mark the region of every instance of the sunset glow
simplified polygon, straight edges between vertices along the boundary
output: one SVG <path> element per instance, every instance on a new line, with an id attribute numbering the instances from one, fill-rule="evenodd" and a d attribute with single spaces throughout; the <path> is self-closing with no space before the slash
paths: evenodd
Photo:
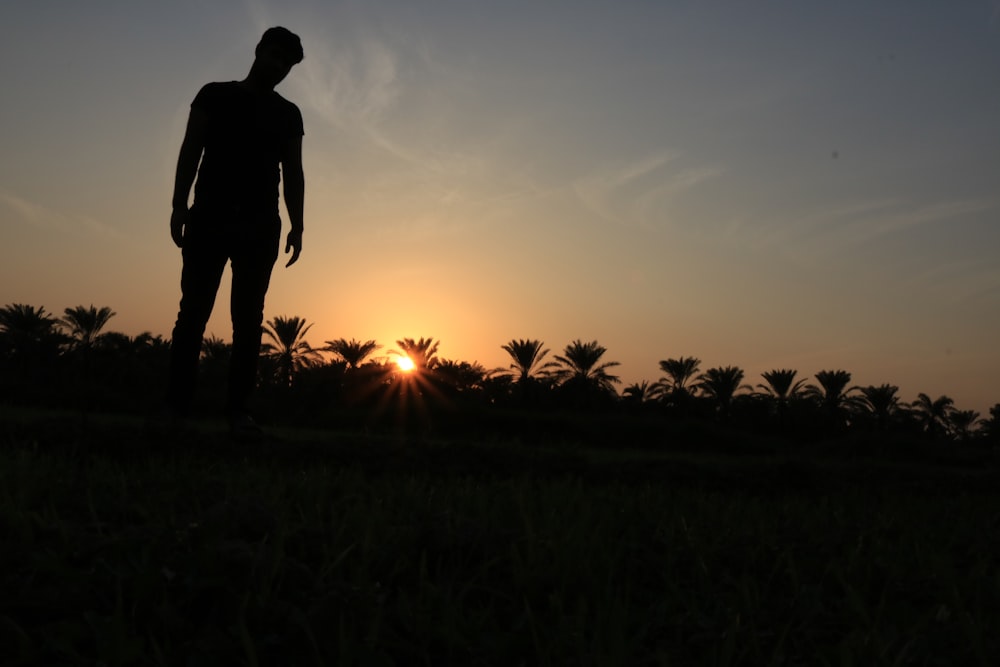
<path id="1" fill-rule="evenodd" d="M 407 356 L 403 355 L 396 356 L 394 361 L 398 367 L 402 372 L 407 373 L 411 372 L 415 369 L 415 365 L 413 361 Z"/>
<path id="2" fill-rule="evenodd" d="M 695 355 L 704 367 L 739 365 L 752 386 L 770 369 L 792 368 L 808 379 L 823 369 L 845 369 L 859 386 L 893 383 L 907 402 L 922 393 L 951 396 L 958 407 L 986 413 L 1000 397 L 1000 196 L 995 185 L 1000 169 L 1000 17 L 991 2 L 894 3 L 678 2 L 433 3 L 259 2 L 103 3 L 8 3 L 0 49 L 0 75 L 5 84 L 0 124 L 0 304 L 29 303 L 55 313 L 83 303 L 113 308 L 109 330 L 170 336 L 178 308 L 181 255 L 167 233 L 175 168 L 191 101 L 204 83 L 244 78 L 263 28 L 281 24 L 301 35 L 306 57 L 276 89 L 300 107 L 304 121 L 305 227 L 301 259 L 287 270 L 282 253 L 272 275 L 264 314 L 303 317 L 312 347 L 340 338 L 376 341 L 386 351 L 401 337 L 433 337 L 441 359 L 476 362 L 491 370 L 511 363 L 501 346 L 515 338 L 539 339 L 554 357 L 575 339 L 601 342 L 624 385 L 660 379 L 659 360 Z M 205 334 L 231 341 L 228 270 Z"/>

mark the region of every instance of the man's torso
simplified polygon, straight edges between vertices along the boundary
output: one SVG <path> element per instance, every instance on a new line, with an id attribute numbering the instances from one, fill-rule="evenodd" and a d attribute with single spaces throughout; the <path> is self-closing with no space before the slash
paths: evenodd
<path id="1" fill-rule="evenodd" d="M 191 107 L 205 113 L 207 120 L 205 148 L 195 188 L 195 203 L 196 207 L 254 216 L 277 215 L 279 166 L 286 149 L 293 140 L 303 134 L 302 118 L 298 108 L 275 92 L 259 93 L 247 89 L 238 82 L 209 83 L 202 88 Z"/>

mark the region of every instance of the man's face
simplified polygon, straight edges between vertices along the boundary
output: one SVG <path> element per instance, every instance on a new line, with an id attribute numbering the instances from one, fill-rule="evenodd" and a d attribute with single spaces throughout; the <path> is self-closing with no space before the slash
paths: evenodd
<path id="1" fill-rule="evenodd" d="M 275 86 L 285 78 L 295 63 L 293 59 L 289 58 L 282 50 L 272 46 L 265 46 L 260 49 L 256 57 L 259 72 L 267 81 L 271 86 Z"/>

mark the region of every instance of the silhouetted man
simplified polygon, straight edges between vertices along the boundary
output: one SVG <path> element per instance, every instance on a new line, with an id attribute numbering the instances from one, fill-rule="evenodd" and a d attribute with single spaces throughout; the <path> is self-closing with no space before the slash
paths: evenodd
<path id="1" fill-rule="evenodd" d="M 177 165 L 170 229 L 173 242 L 182 249 L 181 303 L 172 336 L 167 404 L 174 417 L 183 417 L 189 412 L 193 398 L 202 340 L 226 263 L 232 262 L 231 312 L 233 339 L 226 412 L 234 436 L 253 437 L 261 432 L 248 414 L 248 401 L 254 387 L 261 339 L 264 301 L 274 263 L 278 257 L 281 228 L 277 190 L 281 181 L 291 227 L 284 251 L 292 253 L 286 267 L 296 262 L 302 249 L 304 184 L 301 153 L 303 126 L 300 110 L 273 90 L 304 57 L 299 37 L 282 27 L 267 29 L 257 45 L 253 64 L 245 80 L 206 84 L 194 98 Z M 194 204 L 189 208 L 189 196 L 194 182 Z"/>

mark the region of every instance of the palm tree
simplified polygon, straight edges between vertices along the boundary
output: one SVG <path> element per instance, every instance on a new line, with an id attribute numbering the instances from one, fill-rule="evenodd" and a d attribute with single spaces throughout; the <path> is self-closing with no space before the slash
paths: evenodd
<path id="1" fill-rule="evenodd" d="M 554 380 L 554 370 L 559 364 L 554 361 L 544 361 L 549 352 L 538 339 L 512 339 L 500 347 L 509 355 L 512 362 L 508 367 L 495 368 L 490 375 L 493 381 L 489 384 L 494 391 L 494 397 L 515 396 L 523 407 L 527 407 L 538 402 L 542 398 L 542 389 L 549 389 Z"/>
<path id="2" fill-rule="evenodd" d="M 899 399 L 897 395 L 898 387 L 890 384 L 883 384 L 877 387 L 871 385 L 861 389 L 863 405 L 875 416 L 878 430 L 886 430 L 888 422 L 898 409 Z"/>
<path id="3" fill-rule="evenodd" d="M 396 341 L 401 351 L 393 354 L 407 357 L 414 363 L 414 374 L 421 374 L 436 367 L 439 362 L 437 355 L 439 343 L 430 338 L 421 337 L 418 341 L 411 338 L 405 338 Z"/>
<path id="4" fill-rule="evenodd" d="M 848 386 L 851 381 L 851 373 L 841 370 L 830 371 L 824 370 L 816 373 L 815 377 L 820 386 L 808 385 L 804 391 L 804 395 L 816 401 L 832 424 L 837 427 L 843 426 L 845 422 L 845 413 L 859 406 L 860 399 L 851 393 L 861 391 L 859 386 Z"/>
<path id="5" fill-rule="evenodd" d="M 202 360 L 212 364 L 228 363 L 232 352 L 232 344 L 226 342 L 213 334 L 213 335 L 203 339 L 201 352 L 200 356 Z"/>
<path id="6" fill-rule="evenodd" d="M 933 438 L 940 432 L 944 431 L 947 426 L 950 415 L 955 410 L 953 399 L 944 395 L 932 400 L 927 394 L 919 393 L 917 400 L 911 403 L 912 409 L 917 413 L 920 423 L 928 437 Z"/>
<path id="7" fill-rule="evenodd" d="M 653 385 L 654 394 L 669 402 L 678 403 L 691 397 L 691 383 L 697 375 L 701 360 L 693 357 L 681 357 L 676 359 L 672 358 L 660 361 L 659 366 L 662 372 L 666 374 Z"/>
<path id="8" fill-rule="evenodd" d="M 201 362 L 200 371 L 208 385 L 222 387 L 228 375 L 228 371 L 232 353 L 232 345 L 213 334 L 203 339 L 200 355 Z"/>
<path id="9" fill-rule="evenodd" d="M 57 327 L 57 320 L 45 311 L 44 307 L 37 308 L 23 304 L 15 303 L 0 307 L 0 386 L 5 397 L 34 395 L 37 390 L 49 393 L 52 387 L 61 385 L 51 373 L 57 366 L 64 337 Z"/>
<path id="10" fill-rule="evenodd" d="M 162 335 L 153 335 L 150 331 L 145 331 L 128 339 L 128 352 L 130 360 L 137 362 L 138 366 L 134 371 L 145 374 L 159 373 L 159 366 L 165 366 L 169 357 L 170 342 L 164 339 Z"/>
<path id="11" fill-rule="evenodd" d="M 100 391 L 104 400 L 113 400 L 117 409 L 131 404 L 135 399 L 157 389 L 158 378 L 165 372 L 169 358 L 169 344 L 159 336 L 154 337 L 150 332 L 144 332 L 134 337 L 117 331 L 101 333 L 89 348 L 80 348 L 76 351 L 81 356 L 90 386 Z"/>
<path id="12" fill-rule="evenodd" d="M 42 307 L 36 308 L 32 306 L 18 303 L 13 303 L 0 308 L 0 337 L 5 352 L 15 355 L 20 354 L 32 355 L 36 353 L 41 346 L 50 345 L 54 351 L 60 338 L 56 327 L 59 322 Z"/>
<path id="13" fill-rule="evenodd" d="M 549 353 L 549 349 L 543 349 L 543 344 L 540 340 L 513 339 L 500 347 L 511 357 L 513 363 L 506 369 L 497 369 L 495 374 L 512 376 L 519 383 L 524 384 L 537 377 L 544 377 L 550 374 L 550 370 L 559 364 L 553 361 L 543 363 L 543 359 Z"/>
<path id="14" fill-rule="evenodd" d="M 145 331 L 132 338 L 132 346 L 138 365 L 137 372 L 151 379 L 159 377 L 166 368 L 169 360 L 170 342 L 161 335 Z"/>
<path id="15" fill-rule="evenodd" d="M 634 383 L 626 387 L 622 391 L 622 400 L 624 404 L 634 407 L 639 407 L 647 404 L 655 398 L 655 391 L 653 387 L 649 382 L 644 380 L 638 383 Z"/>
<path id="16" fill-rule="evenodd" d="M 439 361 L 433 371 L 435 377 L 451 394 L 466 395 L 482 390 L 484 380 L 488 373 L 485 367 L 478 363 L 444 359 Z"/>
<path id="17" fill-rule="evenodd" d="M 81 305 L 73 308 L 65 308 L 63 317 L 59 319 L 58 324 L 67 330 L 72 342 L 73 347 L 87 349 L 93 347 L 100 337 L 102 330 L 108 322 L 116 313 L 106 306 L 99 309 L 92 305 L 88 308 Z"/>
<path id="18" fill-rule="evenodd" d="M 807 381 L 803 378 L 796 381 L 797 370 L 788 369 L 776 369 L 761 373 L 767 384 L 756 385 L 767 395 L 775 399 L 779 405 L 785 404 L 790 400 L 800 396 Z"/>
<path id="19" fill-rule="evenodd" d="M 306 320 L 297 316 L 287 317 L 277 316 L 267 322 L 262 331 L 272 342 L 262 345 L 262 352 L 275 363 L 277 379 L 285 386 L 291 386 L 295 375 L 302 369 L 320 362 L 319 352 L 311 347 L 304 337 L 313 324 L 306 324 Z"/>
<path id="20" fill-rule="evenodd" d="M 101 334 L 94 343 L 93 347 L 104 353 L 123 357 L 127 357 L 136 353 L 139 347 L 136 343 L 134 338 L 127 335 L 121 332 L 112 331 Z"/>
<path id="21" fill-rule="evenodd" d="M 162 335 L 158 334 L 154 335 L 149 331 L 144 331 L 137 335 L 129 338 L 130 348 L 135 354 L 158 353 L 164 353 L 169 351 L 170 342 L 164 339 Z"/>
<path id="22" fill-rule="evenodd" d="M 711 368 L 698 377 L 697 388 L 715 403 L 717 413 L 724 418 L 728 417 L 734 396 L 741 389 L 753 389 L 748 385 L 741 384 L 744 377 L 744 371 L 738 367 L 732 366 Z"/>
<path id="23" fill-rule="evenodd" d="M 773 369 L 761 374 L 767 384 L 757 384 L 758 389 L 763 390 L 758 394 L 772 401 L 781 429 L 785 427 L 789 402 L 801 396 L 807 379 L 796 380 L 797 371 L 790 369 Z"/>
<path id="24" fill-rule="evenodd" d="M 990 419 L 984 419 L 981 425 L 981 430 L 986 440 L 995 446 L 1000 444 L 1000 403 L 996 403 L 989 409 Z"/>
<path id="25" fill-rule="evenodd" d="M 968 441 L 973 436 L 974 427 L 980 418 L 980 413 L 973 410 L 955 410 L 949 415 L 948 422 L 954 436 L 963 441 Z"/>
<path id="26" fill-rule="evenodd" d="M 367 358 L 377 350 L 382 347 L 373 340 L 369 340 L 364 342 L 360 342 L 352 338 L 351 341 L 342 338 L 332 341 L 326 341 L 326 345 L 322 350 L 331 352 L 343 360 L 349 369 L 356 369 L 362 365 Z"/>
<path id="27" fill-rule="evenodd" d="M 408 359 L 413 365 L 408 371 L 404 371 L 402 366 L 390 360 L 379 368 L 379 381 L 378 410 L 392 409 L 398 424 L 416 424 L 421 428 L 427 429 L 431 422 L 431 405 L 448 404 L 447 398 L 436 385 L 434 370 L 442 363 L 437 356 L 439 343 L 432 338 L 405 338 L 395 341 L 400 349 L 390 351 L 388 355 Z"/>
<path id="28" fill-rule="evenodd" d="M 614 394 L 614 385 L 621 382 L 619 377 L 607 373 L 608 369 L 621 364 L 615 361 L 600 363 L 601 359 L 607 350 L 596 341 L 585 343 L 578 339 L 565 347 L 564 354 L 553 357 L 559 366 L 552 374 L 564 385 L 572 390 L 579 390 L 586 398 L 592 393 L 598 394 Z"/>

